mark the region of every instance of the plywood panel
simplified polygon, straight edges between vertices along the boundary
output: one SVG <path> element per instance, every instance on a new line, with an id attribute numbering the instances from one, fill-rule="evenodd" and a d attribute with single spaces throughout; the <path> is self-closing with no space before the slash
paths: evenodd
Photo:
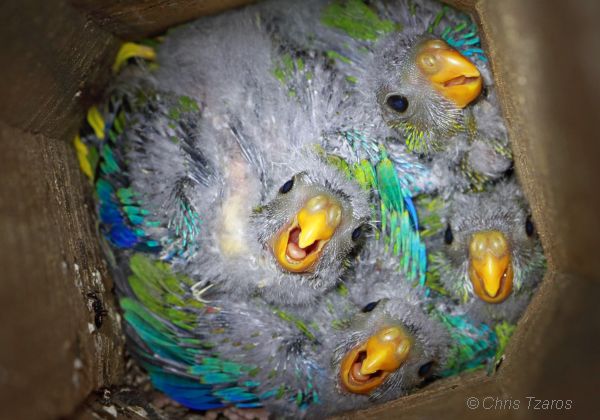
<path id="1" fill-rule="evenodd" d="M 253 0 L 124 0 L 111 0 L 99 2 L 94 0 L 71 0 L 71 4 L 97 23 L 102 28 L 124 39 L 136 39 L 161 33 L 173 25 L 180 24 L 198 17 L 215 13 L 250 3 Z"/>
<path id="2" fill-rule="evenodd" d="M 119 381 L 123 368 L 123 344 L 118 317 L 111 293 L 111 282 L 101 255 L 95 226 L 91 216 L 91 189 L 79 172 L 73 147 L 66 142 L 28 134 L 0 122 L 0 274 L 1 284 L 0 309 L 0 417 L 10 419 L 54 418 L 67 415 L 93 390 Z M 99 329 L 95 325 L 95 313 L 90 293 L 94 293 L 108 312 Z"/>
<path id="3" fill-rule="evenodd" d="M 600 33 L 594 20 L 600 13 L 600 2 L 559 2 L 506 0 L 501 2 L 485 0 L 479 2 L 477 7 L 490 55 L 515 154 L 515 166 L 526 193 L 530 199 L 547 254 L 556 270 L 574 273 L 584 277 L 600 279 L 600 258 L 596 255 L 600 245 L 600 229 L 598 183 L 600 179 L 598 124 L 600 117 L 600 85 L 597 78 L 600 73 L 600 59 L 593 51 L 600 51 Z"/>
<path id="4" fill-rule="evenodd" d="M 56 138 L 68 137 L 74 133 L 82 115 L 83 110 L 98 94 L 97 86 L 102 86 L 110 76 L 110 65 L 119 45 L 117 39 L 86 20 L 62 0 L 37 1 L 33 0 L 11 0 L 0 3 L 0 14 L 2 21 L 0 28 L 0 37 L 3 41 L 0 50 L 0 89 L 2 96 L 0 103 L 0 118 L 10 124 L 20 127 L 29 132 L 41 133 Z"/>

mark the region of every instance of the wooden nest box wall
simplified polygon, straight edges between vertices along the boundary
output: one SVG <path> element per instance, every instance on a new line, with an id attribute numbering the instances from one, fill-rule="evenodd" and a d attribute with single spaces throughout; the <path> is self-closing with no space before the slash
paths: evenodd
<path id="1" fill-rule="evenodd" d="M 0 415 L 1 419 L 93 418 L 86 402 L 97 390 L 119 384 L 124 374 L 123 341 L 118 315 L 104 316 L 102 310 L 117 314 L 107 267 L 103 259 L 92 214 L 90 186 L 79 168 L 72 141 L 87 107 L 100 95 L 110 76 L 110 65 L 122 39 L 136 39 L 162 32 L 169 26 L 242 4 L 245 0 L 70 0 L 5 0 L 0 6 L 0 283 Z M 358 417 L 447 418 L 580 416 L 598 411 L 594 404 L 600 384 L 599 354 L 600 252 L 600 160 L 599 121 L 600 30 L 595 19 L 600 13 L 599 2 L 548 2 L 541 0 L 450 0 L 450 4 L 471 12 L 480 26 L 508 125 L 515 158 L 515 167 L 533 211 L 549 263 L 547 275 L 508 345 L 505 359 L 495 375 L 469 374 L 442 381 L 403 399 L 359 413 Z M 470 410 L 465 403 L 469 396 L 522 400 L 519 410 Z M 526 398 L 573 400 L 570 412 L 527 410 Z M 103 328 L 90 334 L 99 320 Z"/>

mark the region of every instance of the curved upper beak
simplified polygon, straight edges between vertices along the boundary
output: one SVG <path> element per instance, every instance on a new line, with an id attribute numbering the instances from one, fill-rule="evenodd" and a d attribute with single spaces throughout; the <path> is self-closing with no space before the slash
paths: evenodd
<path id="1" fill-rule="evenodd" d="M 369 393 L 383 383 L 389 374 L 399 369 L 409 356 L 411 345 L 411 340 L 401 327 L 388 327 L 380 330 L 365 342 L 349 351 L 343 358 L 340 368 L 340 377 L 342 386 L 350 392 L 361 394 Z"/>
<path id="2" fill-rule="evenodd" d="M 473 286 L 474 292 L 483 300 L 489 303 L 499 303 L 505 300 L 510 294 L 512 290 L 513 278 L 513 270 L 509 246 L 505 236 L 502 232 L 496 230 L 473 233 L 469 247 L 469 276 Z"/>
<path id="3" fill-rule="evenodd" d="M 334 235 L 335 231 L 340 224 L 342 211 L 339 203 L 330 197 L 323 195 L 317 195 L 309 200 L 302 209 L 298 212 L 297 217 L 300 232 L 298 244 L 300 248 L 305 248 L 320 240 L 328 240 Z"/>
<path id="4" fill-rule="evenodd" d="M 393 327 L 379 332 L 374 336 L 370 337 L 366 344 L 366 355 L 359 372 L 364 375 L 372 374 L 380 370 L 390 372 L 397 370 L 407 358 L 410 350 L 410 342 L 399 327 Z"/>
<path id="5" fill-rule="evenodd" d="M 482 78 L 480 73 L 476 66 L 464 56 L 443 41 L 439 40 L 429 40 L 422 45 L 416 57 L 418 67 L 438 92 L 451 101 L 459 108 L 463 108 L 477 98 L 481 92 L 482 88 Z"/>
<path id="6" fill-rule="evenodd" d="M 297 213 L 292 222 L 277 234 L 273 246 L 273 252 L 278 262 L 284 269 L 294 272 L 304 272 L 310 270 L 317 261 L 324 246 L 333 236 L 341 221 L 342 213 L 342 206 L 335 198 L 325 194 L 320 194 L 310 198 Z"/>

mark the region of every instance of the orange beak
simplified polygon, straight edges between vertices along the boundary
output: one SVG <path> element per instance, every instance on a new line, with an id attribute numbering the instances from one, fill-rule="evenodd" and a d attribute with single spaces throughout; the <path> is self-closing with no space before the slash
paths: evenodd
<path id="1" fill-rule="evenodd" d="M 451 101 L 459 108 L 464 108 L 480 95 L 482 88 L 482 77 L 476 66 L 465 57 L 442 40 L 430 40 L 423 43 L 416 57 L 417 66 L 438 92 L 447 99 Z"/>
<path id="2" fill-rule="evenodd" d="M 340 204 L 335 198 L 323 194 L 319 194 L 309 199 L 295 216 L 292 222 L 278 233 L 273 243 L 273 253 L 280 266 L 288 271 L 300 273 L 309 271 L 313 268 L 321 254 L 323 248 L 333 236 L 341 221 L 342 213 L 342 208 Z"/>
<path id="3" fill-rule="evenodd" d="M 407 360 L 411 346 L 411 340 L 401 327 L 387 327 L 379 331 L 364 343 L 352 349 L 344 356 L 340 368 L 340 378 L 342 386 L 351 393 L 368 394 L 382 384 L 389 374 L 397 370 Z"/>
<path id="4" fill-rule="evenodd" d="M 494 230 L 492 231 L 480 232 L 473 234 L 469 247 L 469 276 L 472 283 L 475 294 L 487 303 L 500 303 L 507 299 L 512 291 L 513 279 L 513 271 L 509 246 L 505 236 L 502 232 Z"/>

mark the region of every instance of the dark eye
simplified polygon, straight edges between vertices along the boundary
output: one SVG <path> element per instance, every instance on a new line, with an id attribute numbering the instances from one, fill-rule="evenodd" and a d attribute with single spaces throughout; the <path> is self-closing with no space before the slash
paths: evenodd
<path id="1" fill-rule="evenodd" d="M 488 92 L 488 87 L 484 85 L 482 88 L 481 95 L 480 93 L 481 97 L 486 98 L 488 96 L 489 90 Z"/>
<path id="2" fill-rule="evenodd" d="M 425 377 L 428 376 L 434 363 L 435 362 L 431 361 L 424 364 L 420 367 L 418 371 L 418 375 L 421 377 Z"/>
<path id="3" fill-rule="evenodd" d="M 360 226 L 353 230 L 351 237 L 353 241 L 356 241 L 361 237 L 362 233 L 362 227 Z"/>
<path id="4" fill-rule="evenodd" d="M 363 313 L 367 313 L 372 311 L 378 305 L 379 301 L 380 300 L 372 302 L 371 302 L 364 306 L 361 310 Z"/>
<path id="5" fill-rule="evenodd" d="M 280 193 L 285 194 L 289 192 L 293 187 L 294 183 L 294 179 L 293 178 L 289 180 L 282 185 L 279 190 Z"/>
<path id="6" fill-rule="evenodd" d="M 528 216 L 525 223 L 525 229 L 527 236 L 531 237 L 534 234 L 535 228 L 533 221 L 531 220 L 531 216 Z"/>
<path id="7" fill-rule="evenodd" d="M 401 95 L 390 95 L 386 100 L 386 102 L 387 106 L 394 110 L 394 111 L 402 113 L 406 111 L 408 107 L 408 101 L 406 97 Z"/>
<path id="8" fill-rule="evenodd" d="M 452 244 L 454 238 L 453 237 L 451 226 L 448 224 L 447 228 L 444 234 L 444 242 L 448 245 Z"/>

